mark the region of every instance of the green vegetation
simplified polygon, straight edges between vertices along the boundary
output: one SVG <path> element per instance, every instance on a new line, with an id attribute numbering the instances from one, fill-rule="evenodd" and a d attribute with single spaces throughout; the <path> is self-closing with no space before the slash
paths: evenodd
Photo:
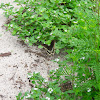
<path id="1" fill-rule="evenodd" d="M 67 59 L 66 60 L 58 62 L 59 66 L 59 69 L 51 71 L 49 77 L 50 77 L 52 81 L 47 81 L 38 73 L 28 74 L 28 76 L 34 85 L 34 88 L 31 89 L 31 92 L 26 92 L 23 96 L 21 92 L 17 97 L 17 100 L 21 100 L 25 98 L 30 99 L 28 98 L 32 98 L 35 100 L 99 100 L 100 96 L 100 42 L 100 34 L 99 36 L 100 31 L 99 26 L 100 28 L 100 14 L 99 16 L 100 11 L 99 10 L 100 2 L 96 0 L 24 0 L 15 0 L 21 7 L 18 9 L 14 9 L 13 5 L 7 4 L 1 4 L 1 8 L 5 11 L 5 16 L 8 17 L 12 16 L 13 17 L 9 23 L 4 25 L 8 27 L 9 28 L 7 29 L 12 31 L 12 35 L 19 35 L 17 36 L 26 42 L 28 42 L 30 46 L 34 43 L 39 45 L 41 48 L 40 43 L 50 45 L 52 40 L 56 40 L 55 47 L 56 53 L 59 53 L 62 47 L 67 54 L 67 55 L 63 56 Z M 70 86 L 72 87 L 70 89 L 66 87 L 64 92 L 61 85 L 66 83 L 68 86 L 68 82 L 71 82 Z M 68 63 L 73 63 L 69 66 Z M 65 79 L 61 78 L 64 77 Z"/>

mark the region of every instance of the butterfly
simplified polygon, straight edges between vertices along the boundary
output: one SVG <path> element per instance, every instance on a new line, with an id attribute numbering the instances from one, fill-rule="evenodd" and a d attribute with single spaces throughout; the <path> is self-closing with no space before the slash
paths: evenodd
<path id="1" fill-rule="evenodd" d="M 54 41 L 53 39 L 49 47 L 47 44 L 42 44 L 42 45 L 44 48 L 45 49 L 47 50 L 45 51 L 49 54 L 47 55 L 54 55 L 55 50 L 54 49 L 55 43 L 55 39 Z"/>

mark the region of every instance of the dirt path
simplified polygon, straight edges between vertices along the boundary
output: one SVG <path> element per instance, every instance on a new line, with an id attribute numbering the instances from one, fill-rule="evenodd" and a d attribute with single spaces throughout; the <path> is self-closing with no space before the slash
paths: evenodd
<path id="1" fill-rule="evenodd" d="M 28 72 L 32 72 L 37 71 L 35 72 L 40 72 L 43 77 L 47 78 L 48 71 L 51 69 L 55 69 L 59 66 L 57 64 L 50 61 L 51 60 L 47 58 L 49 57 L 45 57 L 44 54 L 42 54 L 41 50 L 36 47 L 37 46 L 31 47 L 30 47 L 25 44 L 19 39 L 18 40 L 17 36 L 12 36 L 10 32 L 6 32 L 6 30 L 2 28 L 2 25 L 5 23 L 6 19 L 2 14 L 3 12 L 4 11 L 0 10 L 0 56 L 1 54 L 0 59 L 0 100 L 16 100 L 16 96 L 20 91 L 23 92 L 24 92 L 31 89 L 30 88 L 29 82 L 27 78 L 27 74 Z M 10 1 L 12 2 L 14 0 L 0 0 L 0 4 L 2 2 Z"/>

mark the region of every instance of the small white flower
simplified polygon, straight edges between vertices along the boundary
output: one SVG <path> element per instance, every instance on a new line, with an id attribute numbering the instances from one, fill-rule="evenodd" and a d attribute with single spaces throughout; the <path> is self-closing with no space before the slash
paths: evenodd
<path id="1" fill-rule="evenodd" d="M 16 12 L 20 10 L 19 9 L 15 9 Z"/>
<path id="2" fill-rule="evenodd" d="M 45 42 L 44 43 L 45 45 Z"/>
<path id="3" fill-rule="evenodd" d="M 44 80 L 44 82 L 48 82 L 48 80 Z"/>
<path id="4" fill-rule="evenodd" d="M 19 34 L 19 32 L 15 33 L 18 34 Z"/>
<path id="5" fill-rule="evenodd" d="M 81 21 L 84 21 L 84 19 L 81 19 Z"/>
<path id="6" fill-rule="evenodd" d="M 50 87 L 48 90 L 49 93 L 52 93 L 53 91 L 52 87 L 51 89 Z"/>
<path id="7" fill-rule="evenodd" d="M 29 42 L 28 38 L 27 40 L 26 38 L 25 42 Z"/>
<path id="8" fill-rule="evenodd" d="M 91 90 L 91 88 L 89 88 L 88 87 L 87 92 L 90 92 Z"/>
<path id="9" fill-rule="evenodd" d="M 56 71 L 60 68 L 56 68 L 55 71 Z"/>
<path id="10" fill-rule="evenodd" d="M 34 90 L 38 90 L 38 88 L 33 88 Z"/>
<path id="11" fill-rule="evenodd" d="M 36 74 L 40 72 L 35 72 L 35 74 Z"/>
<path id="12" fill-rule="evenodd" d="M 24 24 L 27 25 L 27 23 Z"/>
<path id="13" fill-rule="evenodd" d="M 80 58 L 80 60 L 83 59 L 84 61 L 85 57 L 81 57 L 83 58 Z"/>
<path id="14" fill-rule="evenodd" d="M 83 75 L 84 76 L 85 76 L 84 72 Z"/>
<path id="15" fill-rule="evenodd" d="M 28 11 L 32 10 L 30 9 L 29 7 Z"/>
<path id="16" fill-rule="evenodd" d="M 79 68 L 81 67 L 79 66 L 78 66 Z"/>
<path id="17" fill-rule="evenodd" d="M 64 13 L 67 13 L 65 10 Z"/>
<path id="18" fill-rule="evenodd" d="M 45 98 L 48 100 L 50 100 L 50 98 L 48 97 Z"/>
<path id="19" fill-rule="evenodd" d="M 74 84 L 74 87 L 77 87 L 77 84 Z"/>
<path id="20" fill-rule="evenodd" d="M 84 3 L 87 4 L 87 2 Z"/>
<path id="21" fill-rule="evenodd" d="M 56 16 L 55 14 L 54 16 Z"/>
<path id="22" fill-rule="evenodd" d="M 67 32 L 67 30 L 64 31 Z"/>
<path id="23" fill-rule="evenodd" d="M 75 21 L 74 21 L 73 23 L 79 23 Z"/>
<path id="24" fill-rule="evenodd" d="M 40 12 L 43 12 L 43 10 L 40 10 Z"/>
<path id="25" fill-rule="evenodd" d="M 53 12 L 56 13 L 56 11 Z"/>
<path id="26" fill-rule="evenodd" d="M 51 36 L 53 33 L 50 33 Z"/>
<path id="27" fill-rule="evenodd" d="M 43 34 L 39 32 L 39 35 L 41 35 Z M 45 28 L 44 27 L 44 29 L 45 29 Z"/>
<path id="28" fill-rule="evenodd" d="M 31 18 L 34 18 L 34 15 L 32 15 Z"/>
<path id="29" fill-rule="evenodd" d="M 13 24 L 12 24 L 9 26 L 13 27 Z"/>
<path id="30" fill-rule="evenodd" d="M 80 4 L 77 5 L 80 6 Z"/>
<path id="31" fill-rule="evenodd" d="M 26 97 L 27 98 L 31 97 L 30 93 L 29 95 L 28 93 Z"/>
<path id="32" fill-rule="evenodd" d="M 38 4 L 41 4 L 39 1 Z"/>
<path id="33" fill-rule="evenodd" d="M 49 23 L 52 24 L 52 22 Z"/>
<path id="34" fill-rule="evenodd" d="M 95 5 L 92 6 L 95 7 Z"/>
<path id="35" fill-rule="evenodd" d="M 27 77 L 30 78 L 32 77 L 31 73 L 30 76 L 28 73 Z"/>
<path id="36" fill-rule="evenodd" d="M 56 58 L 55 61 L 58 62 L 59 60 L 59 58 Z"/>
<path id="37" fill-rule="evenodd" d="M 39 39 L 41 37 L 39 36 L 36 38 Z"/>
<path id="38" fill-rule="evenodd" d="M 57 99 L 60 100 L 62 99 Z"/>
<path id="39" fill-rule="evenodd" d="M 71 0 L 70 1 L 71 3 Z"/>
<path id="40" fill-rule="evenodd" d="M 82 57 L 83 61 L 85 58 L 86 57 Z"/>
<path id="41" fill-rule="evenodd" d="M 45 28 L 42 29 L 45 30 Z"/>

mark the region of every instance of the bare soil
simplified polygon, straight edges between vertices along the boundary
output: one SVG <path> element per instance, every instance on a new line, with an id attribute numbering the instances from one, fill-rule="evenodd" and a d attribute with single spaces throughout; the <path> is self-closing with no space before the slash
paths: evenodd
<path id="1" fill-rule="evenodd" d="M 56 56 L 49 57 L 45 52 L 45 50 L 38 49 L 38 47 L 36 46 L 31 46 L 31 47 L 24 43 L 23 42 L 23 41 L 16 36 L 12 36 L 10 32 L 6 31 L 2 26 L 7 20 L 2 13 L 4 12 L 0 9 L 0 100 L 16 100 L 16 97 L 20 91 L 23 93 L 30 89 L 31 87 L 27 78 L 27 73 L 31 73 L 35 71 L 36 72 L 40 72 L 41 75 L 47 79 L 48 79 L 48 74 L 49 70 L 56 69 L 58 66 L 58 64 L 53 62 L 54 61 L 50 61 L 58 56 L 54 55 Z M 14 0 L 0 0 L 0 3 L 4 2 L 5 3 L 9 2 L 10 1 L 13 5 L 12 1 Z"/>

